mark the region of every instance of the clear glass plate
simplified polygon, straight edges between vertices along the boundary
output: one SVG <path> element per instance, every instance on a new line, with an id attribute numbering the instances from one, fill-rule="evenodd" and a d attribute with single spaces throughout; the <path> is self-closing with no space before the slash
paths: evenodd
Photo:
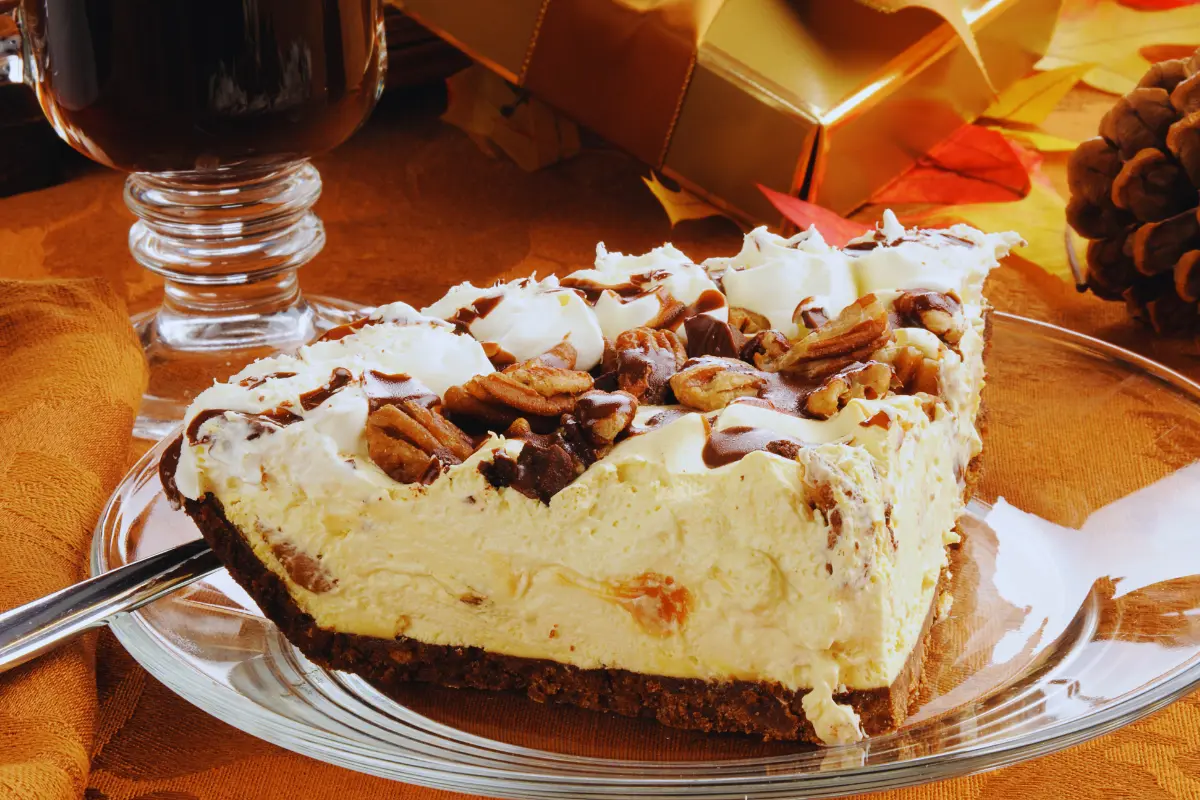
<path id="1" fill-rule="evenodd" d="M 232 725 L 300 753 L 363 772 L 444 789 L 515 798 L 670 796 L 746 798 L 826 797 L 909 785 L 998 767 L 1044 754 L 1105 733 L 1166 705 L 1200 682 L 1200 462 L 1200 385 L 1142 358 L 1091 338 L 1001 313 L 995 319 L 987 394 L 986 474 L 966 525 L 967 539 L 954 555 L 953 608 L 938 626 L 915 711 L 902 730 L 855 745 L 823 748 L 672 730 L 650 722 L 531 702 L 524 697 L 414 685 L 399 697 L 385 697 L 361 679 L 316 668 L 292 648 L 223 571 L 112 623 L 119 640 L 149 672 L 184 698 Z M 162 443 L 139 462 L 114 495 L 95 533 L 92 572 L 102 572 L 197 536 L 189 519 L 166 504 L 156 476 Z"/>

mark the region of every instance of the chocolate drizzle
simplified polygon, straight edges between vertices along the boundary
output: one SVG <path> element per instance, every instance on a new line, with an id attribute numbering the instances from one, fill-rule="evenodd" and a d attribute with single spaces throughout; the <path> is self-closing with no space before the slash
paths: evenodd
<path id="1" fill-rule="evenodd" d="M 795 438 L 760 428 L 745 426 L 736 426 L 710 432 L 702 452 L 704 463 L 710 468 L 715 468 L 736 462 L 752 452 L 761 450 L 794 460 L 805 444 Z"/>
<path id="2" fill-rule="evenodd" d="M 721 292 L 711 289 L 705 289 L 692 304 L 686 306 L 670 297 L 674 304 L 669 306 L 665 303 L 659 317 L 647 324 L 651 327 L 674 330 L 691 318 L 714 311 L 726 305 L 726 298 Z"/>
<path id="3" fill-rule="evenodd" d="M 481 345 L 485 355 L 495 370 L 501 370 L 513 364 L 517 363 L 518 359 L 512 354 L 495 342 L 482 342 Z"/>
<path id="4" fill-rule="evenodd" d="M 315 409 L 353 381 L 353 374 L 348 370 L 342 367 L 337 367 L 332 372 L 329 380 L 325 385 L 299 395 L 301 406 L 306 412 Z"/>
<path id="5" fill-rule="evenodd" d="M 675 330 L 687 319 L 719 309 L 726 305 L 726 298 L 722 292 L 711 289 L 704 289 L 693 303 L 686 305 L 669 293 L 665 287 L 652 285 L 672 276 L 670 270 L 660 269 L 632 275 L 623 284 L 603 285 L 584 278 L 564 278 L 560 285 L 575 291 L 594 307 L 606 292 L 617 298 L 620 303 L 627 303 L 648 296 L 657 296 L 660 304 L 659 313 L 651 320 L 645 323 L 648 328 Z"/>
<path id="6" fill-rule="evenodd" d="M 247 412 L 222 409 L 208 409 L 198 412 L 188 426 L 185 434 L 189 443 L 193 445 L 209 442 L 209 436 L 199 436 L 199 428 L 210 419 L 222 417 L 226 414 L 232 413 L 244 419 L 251 426 L 251 433 L 247 436 L 247 440 L 255 440 L 265 433 L 271 433 L 283 427 L 302 420 L 303 418 L 283 406 L 255 414 Z"/>
<path id="7" fill-rule="evenodd" d="M 497 290 L 490 294 L 486 294 L 476 299 L 469 304 L 456 310 L 454 314 L 446 319 L 461 333 L 467 333 L 471 324 L 480 319 L 486 318 L 500 303 L 503 298 L 503 291 Z"/>
<path id="8" fill-rule="evenodd" d="M 181 454 L 183 442 L 183 436 L 178 436 L 171 442 L 163 453 L 159 465 L 159 477 L 164 490 L 164 494 L 172 508 L 177 509 L 182 507 L 183 497 L 176 484 L 176 474 Z"/>
<path id="9" fill-rule="evenodd" d="M 387 374 L 374 370 L 368 370 L 363 377 L 364 391 L 367 397 L 370 412 L 374 412 L 386 405 L 398 405 L 404 401 L 412 401 L 424 407 L 429 408 L 440 402 L 440 398 L 421 382 L 403 373 Z"/>
<path id="10" fill-rule="evenodd" d="M 647 288 L 648 284 L 655 283 L 670 277 L 672 273 L 668 270 L 658 269 L 632 275 L 623 284 L 605 285 L 583 278 L 564 278 L 559 282 L 562 287 L 572 289 L 582 296 L 588 303 L 594 306 L 605 292 L 610 292 L 624 303 L 655 293 L 655 288 Z"/>
<path id="11" fill-rule="evenodd" d="M 854 252 L 871 251 L 881 246 L 894 247 L 907 242 L 916 243 L 926 242 L 933 246 L 942 241 L 950 245 L 973 247 L 974 243 L 967 239 L 942 231 L 919 231 L 889 240 L 884 235 L 882 230 L 876 229 L 873 233 L 873 238 L 865 241 L 850 243 L 843 247 L 843 251 Z"/>
<path id="12" fill-rule="evenodd" d="M 632 426 L 629 432 L 630 437 L 651 432 L 668 424 L 692 412 L 683 408 L 668 408 L 658 412 L 639 425 Z"/>
<path id="13" fill-rule="evenodd" d="M 339 340 L 355 333 L 365 327 L 373 325 L 380 324 L 383 320 L 373 319 L 368 317 L 357 320 L 332 328 L 320 337 L 317 341 L 321 342 L 334 341 Z"/>
<path id="14" fill-rule="evenodd" d="M 283 371 L 260 376 L 252 376 L 239 381 L 238 386 L 250 389 L 258 388 L 270 380 L 294 377 L 297 373 L 293 372 Z"/>

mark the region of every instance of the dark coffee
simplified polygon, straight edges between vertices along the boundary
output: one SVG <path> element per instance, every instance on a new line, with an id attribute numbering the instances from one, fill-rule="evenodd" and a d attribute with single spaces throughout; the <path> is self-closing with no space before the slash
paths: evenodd
<path id="1" fill-rule="evenodd" d="M 375 37 L 381 14 L 381 0 L 21 0 L 21 18 L 32 60 L 33 78 L 43 109 L 63 138 L 95 161 L 128 171 L 182 171 L 250 163 L 275 163 L 325 152 L 347 139 L 371 111 L 380 85 L 383 42 Z"/>

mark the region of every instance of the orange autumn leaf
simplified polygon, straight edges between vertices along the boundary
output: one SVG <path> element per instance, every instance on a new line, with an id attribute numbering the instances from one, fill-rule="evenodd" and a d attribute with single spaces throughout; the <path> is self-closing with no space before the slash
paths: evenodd
<path id="1" fill-rule="evenodd" d="M 913 167 L 876 193 L 871 199 L 872 204 L 941 204 L 954 205 L 1016 201 L 1026 196 L 1030 189 L 1029 167 L 1022 162 L 1022 153 L 1013 147 L 998 131 L 968 124 L 918 160 Z"/>
<path id="2" fill-rule="evenodd" d="M 865 225 L 848 220 L 832 211 L 817 205 L 771 189 L 759 183 L 758 188 L 779 212 L 788 220 L 802 230 L 815 226 L 827 243 L 837 247 L 843 246 L 852 239 L 868 232 L 869 228 Z"/>

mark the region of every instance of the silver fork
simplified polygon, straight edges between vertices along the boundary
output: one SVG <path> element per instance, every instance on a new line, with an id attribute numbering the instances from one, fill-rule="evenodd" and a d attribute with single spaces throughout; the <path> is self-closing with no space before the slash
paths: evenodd
<path id="1" fill-rule="evenodd" d="M 198 539 L 115 569 L 0 614 L 0 672 L 6 671 L 53 649 L 86 631 L 105 624 L 116 615 L 133 611 L 221 568 L 220 562 L 205 542 Z"/>

